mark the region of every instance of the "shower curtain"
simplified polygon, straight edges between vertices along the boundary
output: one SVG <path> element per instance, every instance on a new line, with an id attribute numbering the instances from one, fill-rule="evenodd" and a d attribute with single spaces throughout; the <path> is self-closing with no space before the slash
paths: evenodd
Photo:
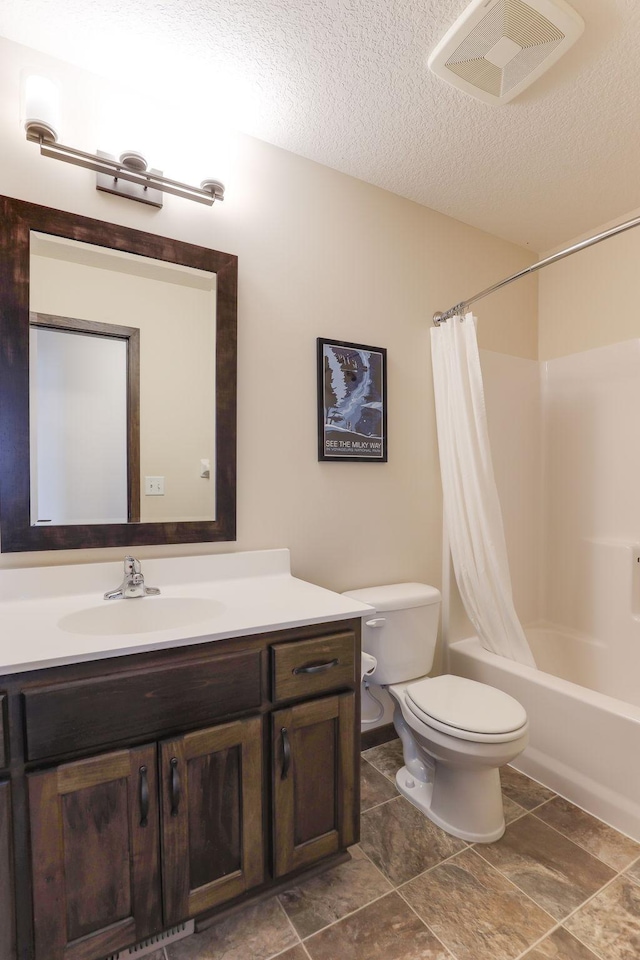
<path id="1" fill-rule="evenodd" d="M 475 317 L 469 312 L 465 317 L 457 316 L 431 329 L 432 356 L 438 440 L 442 480 L 444 509 L 456 579 L 467 614 L 486 650 L 534 667 L 535 662 L 514 607 L 500 505 L 492 465 L 481 371 L 476 336 Z"/>

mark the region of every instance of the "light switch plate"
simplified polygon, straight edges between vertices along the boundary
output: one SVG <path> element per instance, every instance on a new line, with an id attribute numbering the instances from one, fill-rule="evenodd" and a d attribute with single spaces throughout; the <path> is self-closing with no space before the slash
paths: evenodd
<path id="1" fill-rule="evenodd" d="M 164 487 L 165 477 L 157 477 L 147 476 L 145 479 L 145 496 L 163 496 L 165 492 Z"/>

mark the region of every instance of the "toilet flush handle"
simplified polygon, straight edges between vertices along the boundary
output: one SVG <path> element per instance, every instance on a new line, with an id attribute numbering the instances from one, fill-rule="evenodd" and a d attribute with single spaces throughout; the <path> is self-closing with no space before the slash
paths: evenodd
<path id="1" fill-rule="evenodd" d="M 377 628 L 382 627 L 386 622 L 386 618 L 377 618 L 364 622 L 367 627 Z"/>

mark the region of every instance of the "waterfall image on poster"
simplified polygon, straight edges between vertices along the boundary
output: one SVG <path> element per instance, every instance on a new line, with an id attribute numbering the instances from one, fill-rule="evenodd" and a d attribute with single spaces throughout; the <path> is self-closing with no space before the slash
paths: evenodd
<path id="1" fill-rule="evenodd" d="M 386 460 L 384 429 L 384 355 L 386 351 L 363 348 L 358 346 L 324 342 L 322 346 L 323 436 L 323 455 L 332 459 L 349 458 Z"/>

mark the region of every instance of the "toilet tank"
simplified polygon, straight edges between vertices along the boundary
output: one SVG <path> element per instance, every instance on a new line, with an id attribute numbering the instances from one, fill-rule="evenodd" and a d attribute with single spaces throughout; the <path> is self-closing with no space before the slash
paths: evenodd
<path id="1" fill-rule="evenodd" d="M 434 587 L 419 583 L 401 583 L 347 591 L 344 595 L 364 602 L 375 608 L 375 613 L 363 619 L 362 649 L 377 659 L 377 666 L 369 679 L 377 684 L 390 684 L 425 676 L 432 669 L 436 643 L 440 605 L 440 592 Z"/>

